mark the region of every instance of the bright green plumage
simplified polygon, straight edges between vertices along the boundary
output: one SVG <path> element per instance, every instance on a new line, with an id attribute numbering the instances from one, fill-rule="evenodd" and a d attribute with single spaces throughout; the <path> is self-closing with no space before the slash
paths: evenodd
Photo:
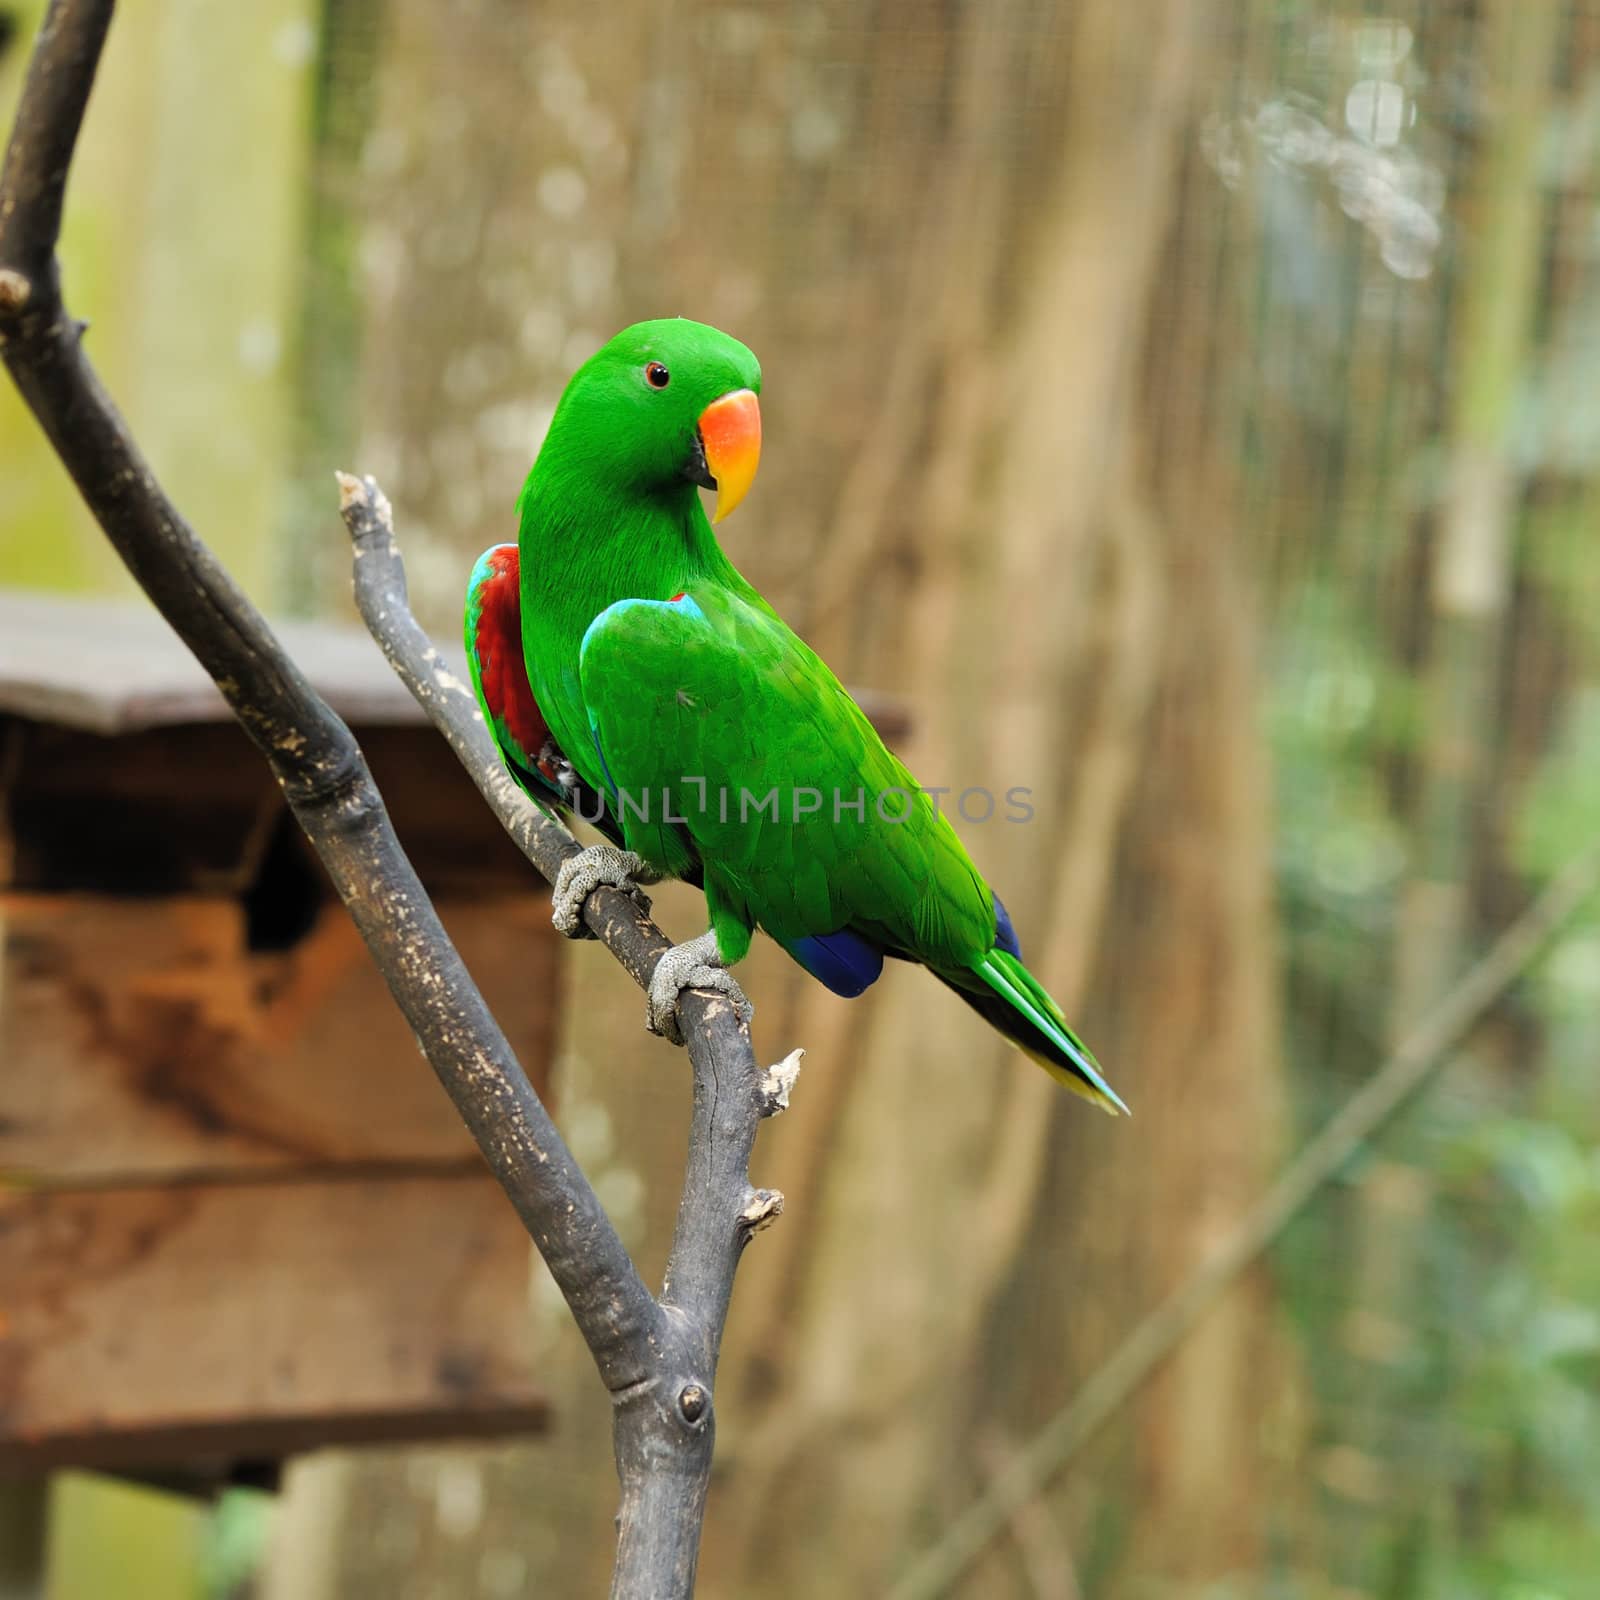
<path id="1" fill-rule="evenodd" d="M 621 602 L 604 611 L 589 628 L 580 651 L 580 688 L 610 780 L 619 791 L 650 796 L 649 820 L 619 807 L 628 845 L 654 864 L 679 873 L 686 861 L 679 832 L 687 832 L 702 862 L 709 911 L 726 959 L 741 959 L 756 924 L 782 942 L 850 927 L 886 948 L 909 950 L 938 970 L 963 969 L 987 953 L 996 935 L 992 898 L 955 835 L 823 663 L 770 611 L 707 581 L 674 603 Z M 662 790 L 683 824 L 663 825 Z M 647 711 L 639 697 L 651 685 Z"/>
<path id="2" fill-rule="evenodd" d="M 1110 1109 L 1120 1105 L 1049 997 L 1018 960 L 1007 920 L 949 824 L 883 742 L 823 662 L 791 631 L 721 553 L 702 508 L 691 468 L 707 459 L 696 432 L 709 406 L 734 390 L 760 391 L 760 367 L 746 348 L 713 328 L 675 319 L 627 328 L 574 375 L 519 503 L 522 644 L 528 681 L 554 741 L 584 784 L 606 795 L 627 846 L 666 875 L 702 875 L 711 923 L 724 960 L 739 961 L 758 926 L 816 971 L 817 940 L 843 949 L 847 963 L 900 956 L 922 962 L 1065 1083 Z M 480 605 L 469 608 L 469 651 Z"/>

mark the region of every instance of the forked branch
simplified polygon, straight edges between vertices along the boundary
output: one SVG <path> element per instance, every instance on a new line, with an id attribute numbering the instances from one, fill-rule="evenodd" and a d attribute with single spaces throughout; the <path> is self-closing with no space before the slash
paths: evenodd
<path id="1" fill-rule="evenodd" d="M 660 1299 L 652 1296 L 461 961 L 400 845 L 355 738 L 311 687 L 267 625 L 166 496 L 87 359 L 61 293 L 56 253 L 68 173 L 115 0 L 52 0 L 36 43 L 0 178 L 0 355 L 98 522 L 141 587 L 204 667 L 268 762 L 425 1053 L 547 1263 L 589 1345 L 616 1407 L 615 1449 L 624 1494 L 614 1595 L 687 1596 L 691 1591 L 712 1448 L 712 1381 L 737 1259 L 753 1228 L 776 1212 L 782 1197 L 750 1188 L 747 1163 L 759 1120 L 781 1106 L 787 1085 L 757 1069 L 746 1034 L 721 996 L 687 993 L 679 1009 L 695 1074 L 690 1155 L 667 1282 Z M 343 506 L 356 548 L 357 595 L 373 633 L 527 856 L 550 878 L 577 845 L 509 783 L 468 693 L 450 675 L 410 614 L 386 503 L 372 482 L 347 481 Z M 589 897 L 584 920 L 642 985 L 669 942 L 629 898 L 605 889 Z"/>

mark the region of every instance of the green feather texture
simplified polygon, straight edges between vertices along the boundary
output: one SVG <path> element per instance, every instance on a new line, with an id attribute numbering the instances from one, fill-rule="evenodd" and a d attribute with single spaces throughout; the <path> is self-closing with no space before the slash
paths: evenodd
<path id="1" fill-rule="evenodd" d="M 835 937 L 878 963 L 885 954 L 922 963 L 1060 1081 L 1112 1112 L 1125 1109 L 1048 994 L 998 939 L 996 900 L 951 826 L 826 666 L 726 559 L 709 527 L 694 480 L 706 478 L 697 421 L 708 406 L 736 390 L 760 391 L 761 370 L 746 347 L 715 329 L 676 318 L 626 328 L 576 373 L 561 400 L 519 503 L 522 648 L 529 687 L 556 744 L 584 783 L 604 794 L 628 846 L 664 875 L 702 874 L 710 923 L 725 961 L 740 960 L 761 928 L 802 961 L 811 943 Z"/>
<path id="2" fill-rule="evenodd" d="M 1058 1006 L 1017 957 L 996 948 L 977 964 L 976 971 L 1014 1013 L 1021 1017 L 1050 1047 L 1042 1050 L 1037 1040 L 1026 1039 L 1008 1027 L 1001 1028 L 1028 1054 L 1067 1087 L 1112 1114 L 1128 1113 L 1128 1108 L 1101 1075 L 1093 1055 L 1068 1025 Z"/>

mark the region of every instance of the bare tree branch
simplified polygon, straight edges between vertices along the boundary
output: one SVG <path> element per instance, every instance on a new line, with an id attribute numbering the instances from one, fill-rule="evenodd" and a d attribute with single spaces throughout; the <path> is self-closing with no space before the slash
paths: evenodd
<path id="1" fill-rule="evenodd" d="M 675 1351 L 676 1375 L 619 1399 L 616 1446 L 624 1491 L 619 1581 L 624 1563 L 641 1574 L 669 1570 L 681 1552 L 656 1548 L 682 1517 L 673 1507 L 685 1491 L 703 1497 L 710 1469 L 712 1383 L 738 1259 L 750 1235 L 782 1211 L 782 1194 L 751 1187 L 747 1165 L 760 1119 L 785 1109 L 801 1051 L 767 1073 L 757 1068 L 746 1030 L 723 995 L 691 990 L 679 998 L 679 1013 L 694 1074 L 694 1097 L 686 1173 L 660 1307 Z M 339 474 L 340 507 L 354 547 L 354 592 L 360 612 L 392 666 L 449 744 L 517 846 L 550 882 L 579 847 L 565 828 L 544 815 L 506 773 L 471 692 L 457 677 L 411 613 L 390 503 L 374 479 Z M 657 961 L 671 944 L 631 896 L 602 885 L 584 903 L 584 922 L 641 987 L 647 987 Z M 675 1437 L 685 1428 L 705 1447 L 693 1464 L 694 1484 L 649 1469 L 657 1434 Z"/>
<path id="2" fill-rule="evenodd" d="M 562 864 L 580 851 L 578 843 L 566 829 L 540 811 L 511 778 L 500 759 L 469 688 L 460 681 L 410 612 L 404 568 L 395 537 L 390 503 L 374 479 L 338 474 L 341 513 L 352 541 L 354 556 L 353 594 L 362 617 L 396 673 L 446 740 L 511 838 L 546 879 L 553 883 Z M 584 921 L 640 986 L 647 986 L 657 960 L 671 945 L 630 896 L 604 885 L 590 895 L 584 905 Z M 687 1023 L 690 1003 L 687 995 L 680 1008 Z"/>
<path id="3" fill-rule="evenodd" d="M 458 956 L 400 845 L 355 739 L 290 660 L 266 624 L 167 498 L 81 349 L 82 330 L 63 305 L 56 252 L 68 172 L 115 0 L 52 0 L 35 47 L 0 180 L 0 355 L 101 526 L 134 577 L 214 680 L 276 776 L 416 1037 L 559 1284 L 613 1398 L 622 1508 L 613 1595 L 670 1598 L 691 1594 L 713 1442 L 712 1384 L 736 1264 L 748 1236 L 781 1208 L 781 1195 L 751 1189 L 747 1163 L 760 1119 L 785 1105 L 797 1055 L 769 1074 L 757 1069 L 746 1033 L 721 995 L 689 992 L 678 1008 L 695 1073 L 689 1161 L 666 1285 L 659 1302 L 651 1295 Z M 526 855 L 550 878 L 577 846 L 564 829 L 538 812 L 505 775 L 469 693 L 450 675 L 410 614 L 387 504 L 374 483 L 343 479 L 343 509 L 355 544 L 357 597 L 373 633 Z M 602 888 L 585 905 L 585 922 L 642 985 L 669 943 L 629 897 Z"/>

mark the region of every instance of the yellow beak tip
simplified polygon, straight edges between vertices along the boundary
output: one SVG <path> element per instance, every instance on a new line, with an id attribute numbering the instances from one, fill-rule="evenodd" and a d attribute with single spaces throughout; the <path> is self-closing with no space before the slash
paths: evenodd
<path id="1" fill-rule="evenodd" d="M 746 389 L 728 393 L 706 407 L 699 420 L 699 430 L 708 468 L 717 483 L 717 499 L 711 521 L 718 524 L 741 503 L 756 475 L 761 449 L 761 428 L 759 404 L 754 392 Z"/>

